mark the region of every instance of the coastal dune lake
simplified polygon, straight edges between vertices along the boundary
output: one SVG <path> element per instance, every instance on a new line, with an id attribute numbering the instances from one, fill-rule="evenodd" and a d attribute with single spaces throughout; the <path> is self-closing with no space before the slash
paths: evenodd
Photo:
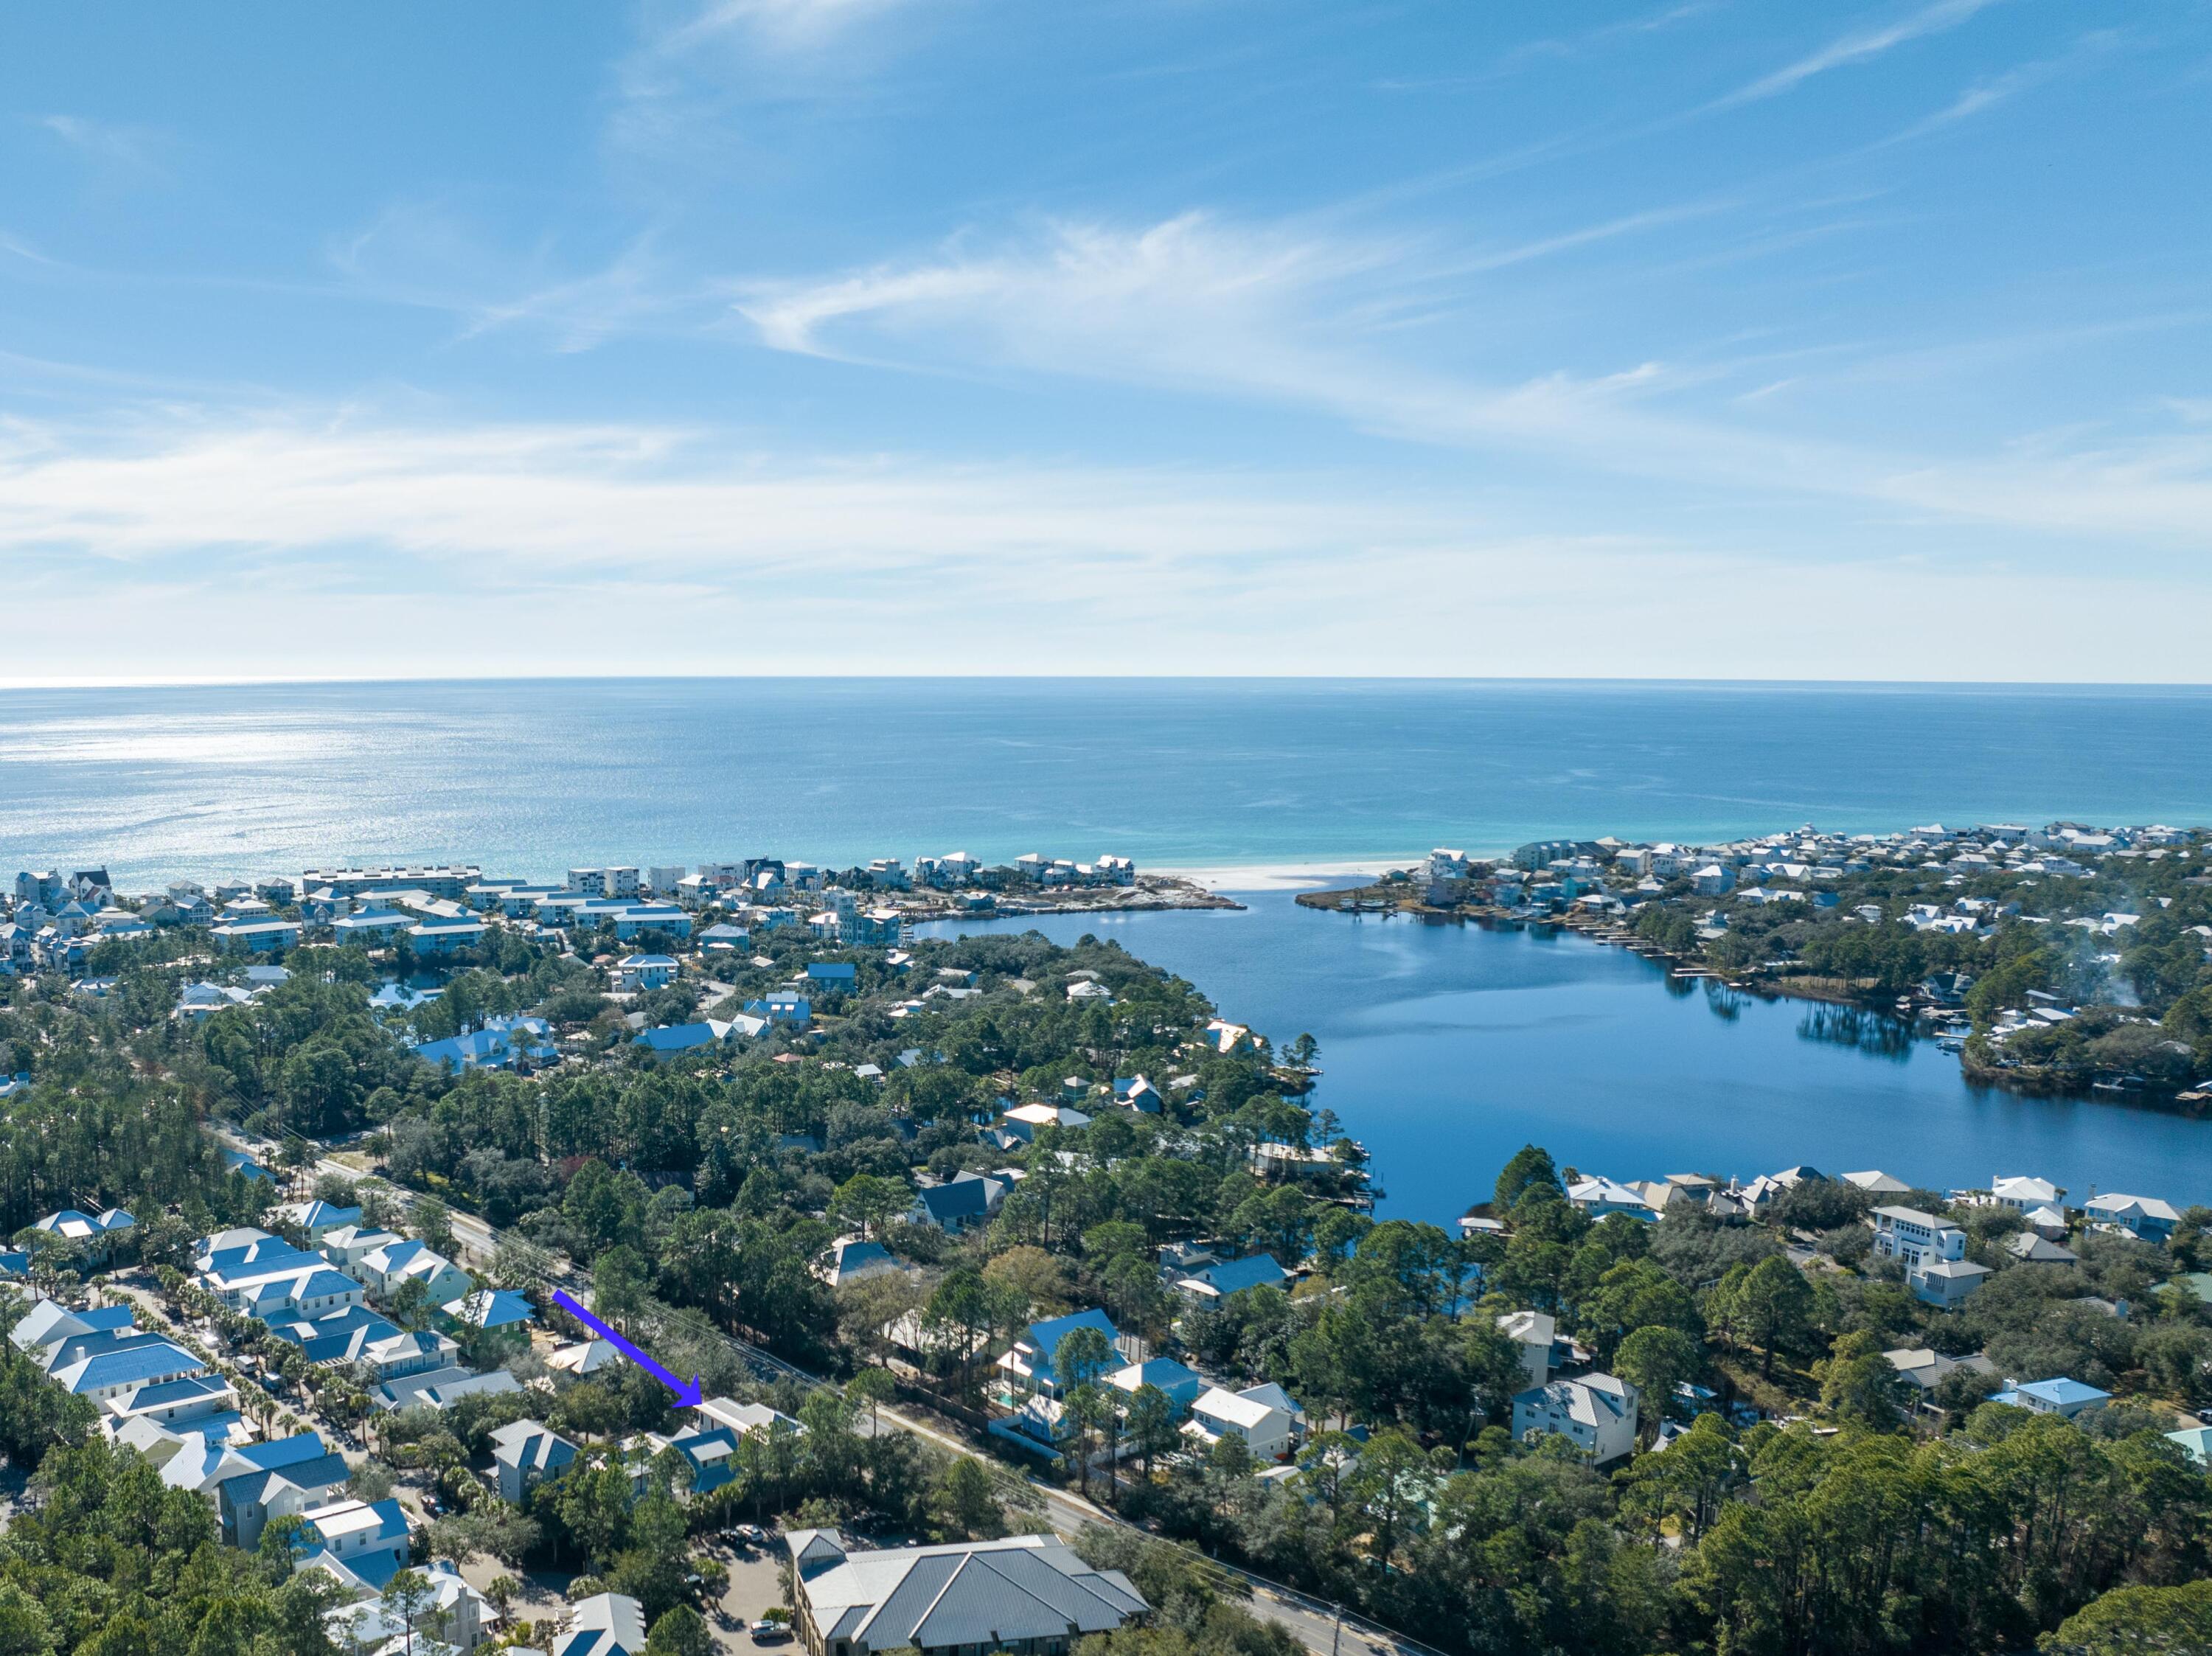
<path id="1" fill-rule="evenodd" d="M 1905 1040 L 1897 1024 L 1802 1001 L 1761 1001 L 1668 980 L 1662 968 L 1626 950 L 1563 933 L 1342 916 L 1297 907 L 1288 892 L 1238 894 L 1249 910 L 1041 917 L 933 927 L 931 931 L 1036 929 L 1064 943 L 1091 932 L 1191 980 L 1279 1046 L 1304 1030 L 1320 1040 L 1322 1077 L 1312 1102 L 1333 1108 L 1368 1149 L 1386 1196 L 1379 1213 L 1447 1223 L 1488 1192 L 1498 1169 L 1525 1142 L 1545 1144 L 1563 1164 L 1626 1180 L 1696 1171 L 1748 1177 L 1804 1162 L 1831 1175 L 1875 1167 L 1928 1188 L 1985 1186 L 1994 1175 L 2033 1172 L 2064 1185 L 2077 1204 L 2094 1190 L 2131 1190 L 2185 1202 L 2212 1200 L 2212 1123 L 2111 1101 L 2026 1097 L 1966 1085 L 1955 1059 L 1925 1040 Z"/>
<path id="2" fill-rule="evenodd" d="M 351 861 L 471 860 L 490 873 L 555 878 L 571 865 L 678 864 L 763 853 L 833 864 L 963 849 L 981 856 L 1129 854 L 1144 868 L 1332 868 L 1417 857 L 1436 844 L 1492 852 L 1551 834 L 1704 840 L 1796 826 L 1882 832 L 1938 820 L 2212 822 L 2212 692 L 2206 688 L 1280 680 L 728 679 L 303 684 L 0 690 L 0 870 L 106 865 L 124 889 Z M 1392 1212 L 1445 1221 L 1486 1191 L 1499 1163 L 1529 1139 L 1580 1168 L 1626 1178 L 1691 1170 L 1752 1174 L 1805 1162 L 1832 1174 L 1874 1167 L 1936 1187 L 2033 1172 L 2069 1186 L 2212 1200 L 2212 1125 L 2112 1102 L 2023 1098 L 1966 1087 L 1950 1055 L 1802 1004 L 1677 996 L 1650 962 L 1582 939 L 1313 913 L 1279 889 L 1251 897 L 1251 910 L 1038 921 L 1055 937 L 1096 931 L 1193 980 L 1225 1010 L 1282 1041 L 1309 1029 L 1323 1043 L 1321 1096 L 1375 1152 Z"/>

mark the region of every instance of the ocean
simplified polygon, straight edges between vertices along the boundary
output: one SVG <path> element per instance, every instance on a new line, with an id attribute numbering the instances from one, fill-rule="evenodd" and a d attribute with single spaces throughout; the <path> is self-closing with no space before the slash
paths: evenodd
<path id="1" fill-rule="evenodd" d="M 2212 822 L 2212 689 L 1302 681 L 720 679 L 301 685 L 0 691 L 0 865 L 106 866 L 125 889 L 178 877 L 287 872 L 331 862 L 471 859 L 491 873 L 546 877 L 579 864 L 686 864 L 762 853 L 831 864 L 965 850 L 981 857 L 1132 855 L 1143 868 L 1211 868 L 1227 889 L 1263 886 L 1262 870 L 1342 868 L 1414 858 L 1439 844 L 1483 852 L 1554 834 L 1698 840 L 1810 823 L 1850 832 L 1975 820 Z M 1249 911 L 1067 918 L 1041 924 L 1056 937 L 1096 930 L 1189 977 L 1227 1011 L 1282 1040 L 1309 1029 L 1323 1043 L 1322 1097 L 1375 1152 L 1393 1212 L 1442 1221 L 1463 1210 L 1522 1141 L 1612 1177 L 1878 1168 L 1929 1186 L 1982 1184 L 1996 1173 L 2039 1173 L 2068 1185 L 2212 1200 L 2206 1124 L 2103 1101 L 2027 1099 L 1966 1088 L 1948 1055 L 1780 1004 L 1677 997 L 1648 962 L 1579 939 L 1350 919 L 1298 909 L 1280 889 L 1253 895 Z"/>
<path id="2" fill-rule="evenodd" d="M 1034 850 L 1081 858 L 1116 852 L 1150 867 L 1340 866 L 1419 856 L 1437 844 L 1486 852 L 1551 834 L 1699 839 L 1812 823 L 1857 832 L 1950 819 L 2212 822 L 2212 689 L 1384 681 L 721 679 L 425 682 L 0 691 L 0 862 L 15 867 L 103 863 L 125 883 L 297 869 L 349 860 L 473 858 L 489 871 L 544 877 L 580 863 L 671 864 L 768 853 L 828 864 L 963 850 L 995 861 Z"/>

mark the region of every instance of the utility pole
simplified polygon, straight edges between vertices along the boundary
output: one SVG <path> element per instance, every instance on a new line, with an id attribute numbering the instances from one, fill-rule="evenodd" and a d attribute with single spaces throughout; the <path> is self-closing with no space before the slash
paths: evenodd
<path id="1" fill-rule="evenodd" d="M 1335 1616 L 1332 1634 L 1332 1646 L 1330 1656 L 1339 1656 L 1339 1651 L 1344 1611 L 1343 1605 L 1340 1601 L 1335 1607 Z"/>

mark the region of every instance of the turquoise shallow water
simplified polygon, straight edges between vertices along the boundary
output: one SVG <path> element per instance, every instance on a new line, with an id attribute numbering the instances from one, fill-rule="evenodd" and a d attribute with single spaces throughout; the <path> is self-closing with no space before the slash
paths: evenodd
<path id="1" fill-rule="evenodd" d="M 294 869 L 335 859 L 469 857 L 512 874 L 548 875 L 580 862 L 689 863 L 763 852 L 822 862 L 965 849 L 994 859 L 1036 850 L 1086 858 L 1111 849 L 1152 866 L 1340 862 L 1418 853 L 1437 843 L 1491 850 L 1553 833 L 1698 838 L 1804 822 L 1856 829 L 1905 826 L 1936 816 L 2212 821 L 2212 690 L 1360 682 L 738 680 L 426 683 L 0 691 L 0 862 L 12 867 L 103 860 L 122 879 Z"/>
<path id="2" fill-rule="evenodd" d="M 1875 1167 L 1929 1188 L 1985 1186 L 1994 1175 L 2034 1173 L 2068 1186 L 2076 1204 L 2098 1188 L 2212 1202 L 2212 1124 L 2106 1101 L 2029 1098 L 1966 1086 L 1954 1059 L 1929 1042 L 1839 1041 L 1832 1015 L 1803 1003 L 1674 993 L 1661 968 L 1629 952 L 1571 936 L 1347 917 L 1298 908 L 1287 893 L 1248 894 L 1249 913 L 1173 912 L 1002 921 L 966 930 L 1036 928 L 1064 943 L 1091 931 L 1206 989 L 1230 1016 L 1284 1043 L 1303 1030 L 1317 1036 L 1324 1075 L 1317 1094 L 1369 1147 L 1388 1196 L 1382 1212 L 1445 1222 L 1487 1194 L 1498 1168 L 1525 1142 L 1541 1143 L 1565 1164 L 1626 1180 L 1691 1171 L 1749 1176 L 1806 1162 L 1832 1175 Z"/>
<path id="3" fill-rule="evenodd" d="M 724 680 L 419 683 L 0 692 L 0 869 L 105 863 L 122 882 L 298 869 L 333 860 L 474 858 L 491 871 L 543 877 L 582 863 L 678 864 L 766 852 L 826 863 L 964 849 L 987 858 L 1120 852 L 1150 867 L 1344 864 L 1455 845 L 1482 851 L 1555 834 L 1698 839 L 1796 824 L 1879 830 L 1937 819 L 2212 822 L 2212 690 L 1375 682 Z M 1297 910 L 1279 893 L 1244 913 L 1151 913 L 1111 923 L 1132 949 L 1191 976 L 1231 1013 L 1282 1039 L 1310 1028 L 1324 1042 L 1324 1097 L 1376 1150 L 1395 1210 L 1445 1219 L 1483 1191 L 1504 1156 L 1532 1137 L 1580 1166 L 1626 1178 L 1692 1168 L 1750 1174 L 1805 1160 L 1834 1173 L 1873 1165 L 1930 1185 L 1972 1184 L 2008 1171 L 2187 1198 L 2212 1198 L 2205 1125 L 2097 1101 L 2024 1100 L 1966 1089 L 1950 1058 L 1923 1045 L 1886 1054 L 1807 1038 L 1802 1007 L 1674 999 L 1650 966 L 1585 942 L 1352 920 Z M 1091 916 L 1049 924 L 1055 935 L 1109 928 Z"/>

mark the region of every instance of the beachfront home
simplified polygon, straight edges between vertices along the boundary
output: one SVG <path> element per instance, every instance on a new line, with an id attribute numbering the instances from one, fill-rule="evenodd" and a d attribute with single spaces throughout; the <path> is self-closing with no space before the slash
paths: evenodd
<path id="1" fill-rule="evenodd" d="M 1603 1465 L 1630 1453 L 1635 1447 L 1639 1404 L 1636 1386 L 1613 1375 L 1593 1372 L 1574 1379 L 1560 1378 L 1517 1393 L 1512 1400 L 1512 1430 L 1516 1438 L 1526 1441 L 1541 1435 L 1565 1437 L 1595 1465 Z"/>
<path id="2" fill-rule="evenodd" d="M 856 1552 L 836 1531 L 795 1530 L 787 1535 L 796 1630 L 809 1656 L 861 1656 L 909 1647 L 922 1656 L 1068 1656 L 1085 1638 L 1109 1634 L 1146 1617 L 1151 1607 L 1121 1571 L 1093 1569 L 1059 1538 L 1032 1534 L 999 1540 Z M 555 1656 L 587 1656 L 556 1645 Z"/>

